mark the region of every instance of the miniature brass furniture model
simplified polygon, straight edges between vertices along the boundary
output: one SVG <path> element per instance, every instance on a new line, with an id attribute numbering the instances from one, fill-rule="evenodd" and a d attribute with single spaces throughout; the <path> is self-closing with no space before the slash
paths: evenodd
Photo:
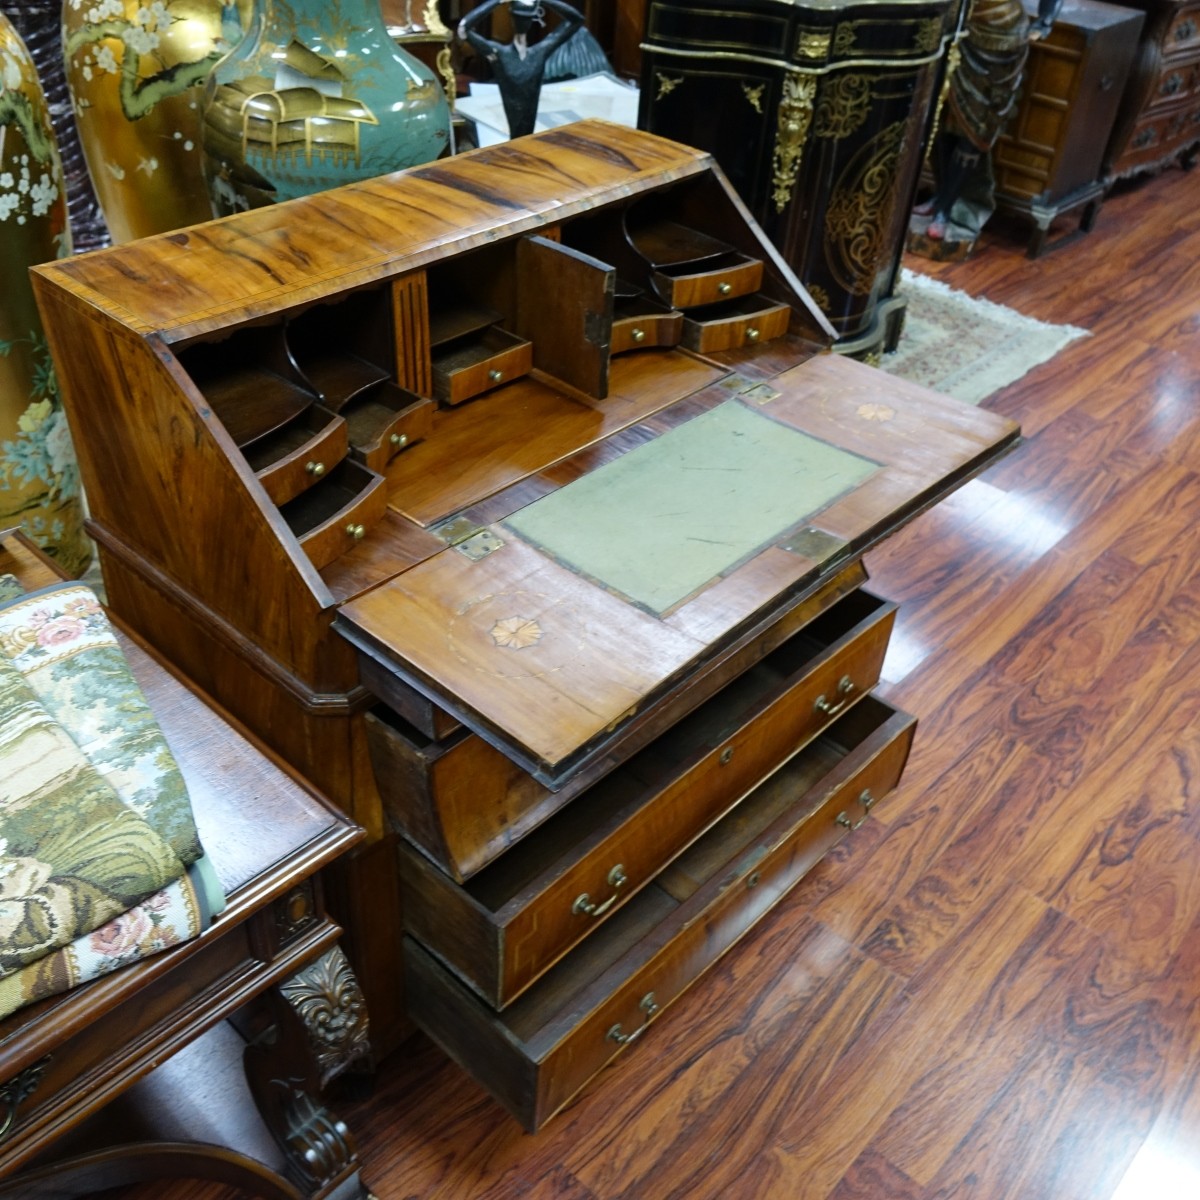
<path id="1" fill-rule="evenodd" d="M 120 645 L 186 780 L 199 833 L 229 898 L 227 908 L 201 936 L 60 995 L 37 1002 L 0 1021 L 0 1195 L 25 1197 L 87 1194 L 141 1179 L 190 1177 L 220 1180 L 272 1200 L 364 1197 L 352 1135 L 318 1100 L 319 1087 L 366 1051 L 366 1020 L 360 992 L 336 944 L 340 931 L 324 912 L 319 872 L 360 838 L 361 831 L 272 759 L 133 637 L 116 627 Z M 0 538 L 0 575 L 14 575 L 28 592 L 59 579 L 18 535 Z"/>
<path id="2" fill-rule="evenodd" d="M 1080 231 L 1091 230 L 1108 184 L 1103 168 L 1105 153 L 1137 49 L 1144 15 L 1133 9 L 1093 0 L 1066 0 L 1045 39 L 1031 41 L 1020 97 L 1013 118 L 993 149 L 997 207 L 1029 218 L 1034 226 L 1027 253 L 1036 258 L 1045 247 L 1049 228 L 1057 216 L 1078 211 Z M 1037 5 L 1026 4 L 1032 16 Z"/>
<path id="3" fill-rule="evenodd" d="M 712 152 L 733 185 L 836 330 L 838 351 L 862 356 L 896 348 L 907 301 L 896 290 L 909 215 L 947 53 L 955 35 L 959 5 L 948 0 L 835 0 L 831 3 L 773 0 L 651 0 L 648 6 L 641 79 L 640 127 Z"/>
<path id="4" fill-rule="evenodd" d="M 992 461 L 1017 439 L 1014 424 L 826 352 L 831 329 L 706 154 L 636 130 L 592 120 L 290 203 L 39 268 L 35 279 L 76 437 L 112 606 L 368 828 L 370 843 L 335 867 L 329 908 L 342 921 L 381 1053 L 404 1034 L 403 1010 L 534 1129 L 619 1054 L 828 850 L 865 820 L 899 779 L 914 722 L 873 696 L 895 609 L 864 589 L 863 552 Z"/>

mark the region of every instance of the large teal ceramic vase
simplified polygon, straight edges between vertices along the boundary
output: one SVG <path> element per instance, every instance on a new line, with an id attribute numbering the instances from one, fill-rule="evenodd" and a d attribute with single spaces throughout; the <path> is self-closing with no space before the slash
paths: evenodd
<path id="1" fill-rule="evenodd" d="M 29 275 L 29 267 L 71 253 L 62 168 L 49 114 L 31 56 L 7 19 L 0 12 L 0 530 L 19 524 L 71 575 L 82 573 L 90 557 L 90 544 L 83 531 L 77 465 Z"/>
<path id="2" fill-rule="evenodd" d="M 444 92 L 430 70 L 391 39 L 376 0 L 256 0 L 254 17 L 247 37 L 214 67 L 206 85 L 203 112 L 204 167 L 215 214 L 222 216 L 427 162 L 446 152 L 450 144 L 450 115 Z"/>

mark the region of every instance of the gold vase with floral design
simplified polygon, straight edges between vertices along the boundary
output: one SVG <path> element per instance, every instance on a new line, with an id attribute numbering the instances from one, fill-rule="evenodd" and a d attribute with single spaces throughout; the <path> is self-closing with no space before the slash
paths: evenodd
<path id="1" fill-rule="evenodd" d="M 8 20 L 0 12 L 0 530 L 19 523 L 72 576 L 83 572 L 90 558 L 91 546 L 83 531 L 77 466 L 29 276 L 29 267 L 71 253 L 62 168 L 46 104 L 30 54 Z"/>
<path id="2" fill-rule="evenodd" d="M 215 63 L 243 37 L 253 5 L 249 0 L 88 0 L 65 0 L 63 10 L 63 43 L 66 71 L 88 170 L 114 242 L 121 242 L 208 220 L 212 215 L 200 159 L 200 105 L 204 81 Z"/>

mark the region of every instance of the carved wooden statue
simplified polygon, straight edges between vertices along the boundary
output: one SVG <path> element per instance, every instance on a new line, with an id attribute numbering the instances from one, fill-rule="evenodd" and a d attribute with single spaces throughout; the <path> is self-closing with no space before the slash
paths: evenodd
<path id="1" fill-rule="evenodd" d="M 1031 23 L 1020 0 L 974 0 L 968 18 L 960 63 L 949 79 L 949 93 L 941 127 L 930 149 L 936 192 L 915 209 L 910 228 L 909 249 L 936 257 L 948 256 L 937 243 L 957 243 L 969 250 L 994 210 L 993 183 L 990 153 L 1016 106 L 1030 40 L 1045 36 L 1058 13 L 1063 0 L 1039 0 L 1038 16 Z"/>
<path id="2" fill-rule="evenodd" d="M 488 0 L 473 10 L 459 23 L 458 36 L 467 42 L 489 62 L 498 85 L 509 127 L 510 138 L 534 132 L 539 95 L 548 60 L 553 52 L 568 40 L 583 23 L 582 15 L 563 0 L 539 0 L 535 4 L 524 0 L 511 0 L 510 11 L 514 33 L 512 43 L 500 43 L 485 36 L 475 28 L 501 4 L 510 0 Z M 547 8 L 561 17 L 559 24 L 538 42 L 529 45 L 528 34 L 533 24 L 542 22 Z"/>

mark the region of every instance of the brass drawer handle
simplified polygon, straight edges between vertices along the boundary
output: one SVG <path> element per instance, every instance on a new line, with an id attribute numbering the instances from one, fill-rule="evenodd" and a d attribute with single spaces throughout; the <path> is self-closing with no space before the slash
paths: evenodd
<path id="1" fill-rule="evenodd" d="M 863 816 L 856 822 L 852 823 L 846 811 L 841 811 L 835 819 L 835 823 L 851 831 L 857 830 L 868 820 L 871 808 L 877 800 L 871 794 L 869 789 L 864 789 L 859 798 L 859 802 L 863 810 Z"/>
<path id="2" fill-rule="evenodd" d="M 639 1008 L 645 1014 L 643 1024 L 629 1034 L 622 1032 L 620 1023 L 614 1024 L 607 1032 L 606 1039 L 611 1040 L 621 1045 L 626 1045 L 634 1041 L 645 1031 L 653 1017 L 658 1013 L 659 1009 L 653 992 L 649 992 L 640 1001 Z"/>
<path id="3" fill-rule="evenodd" d="M 324 474 L 326 470 L 325 465 L 318 461 L 308 461 L 305 466 L 305 471 L 309 474 L 318 478 Z"/>
<path id="4" fill-rule="evenodd" d="M 493 368 L 488 371 L 488 378 L 491 382 L 496 383 L 500 382 L 503 378 L 503 373 L 501 370 Z"/>
<path id="5" fill-rule="evenodd" d="M 622 864 L 616 864 L 608 873 L 607 882 L 613 889 L 613 894 L 605 901 L 598 904 L 590 900 L 588 892 L 580 894 L 575 900 L 572 906 L 572 912 L 578 915 L 588 915 L 599 917 L 608 911 L 617 900 L 619 890 L 627 881 Z"/>
<path id="6" fill-rule="evenodd" d="M 361 540 L 365 535 L 365 527 L 360 524 L 349 524 L 346 528 L 346 532 L 353 540 Z"/>
<path id="7" fill-rule="evenodd" d="M 389 438 L 391 446 L 398 450 L 405 448 L 408 443 L 408 437 L 406 434 L 394 433 Z"/>
<path id="8" fill-rule="evenodd" d="M 729 294 L 732 290 L 732 286 L 729 282 L 723 281 L 718 284 L 717 289 L 718 293 L 724 296 Z"/>
<path id="9" fill-rule="evenodd" d="M 646 335 L 644 330 L 640 328 L 633 328 L 630 335 L 631 339 L 634 343 L 640 343 L 644 340 Z"/>
<path id="10" fill-rule="evenodd" d="M 757 327 L 749 327 L 746 332 L 746 340 L 751 343 L 755 343 L 759 340 L 760 332 Z"/>
<path id="11" fill-rule="evenodd" d="M 849 702 L 850 696 L 855 692 L 855 685 L 847 674 L 841 678 L 837 685 L 837 694 L 842 698 L 832 705 L 823 694 L 818 697 L 814 704 L 814 710 L 823 713 L 828 716 L 833 716 L 841 712 Z"/>

